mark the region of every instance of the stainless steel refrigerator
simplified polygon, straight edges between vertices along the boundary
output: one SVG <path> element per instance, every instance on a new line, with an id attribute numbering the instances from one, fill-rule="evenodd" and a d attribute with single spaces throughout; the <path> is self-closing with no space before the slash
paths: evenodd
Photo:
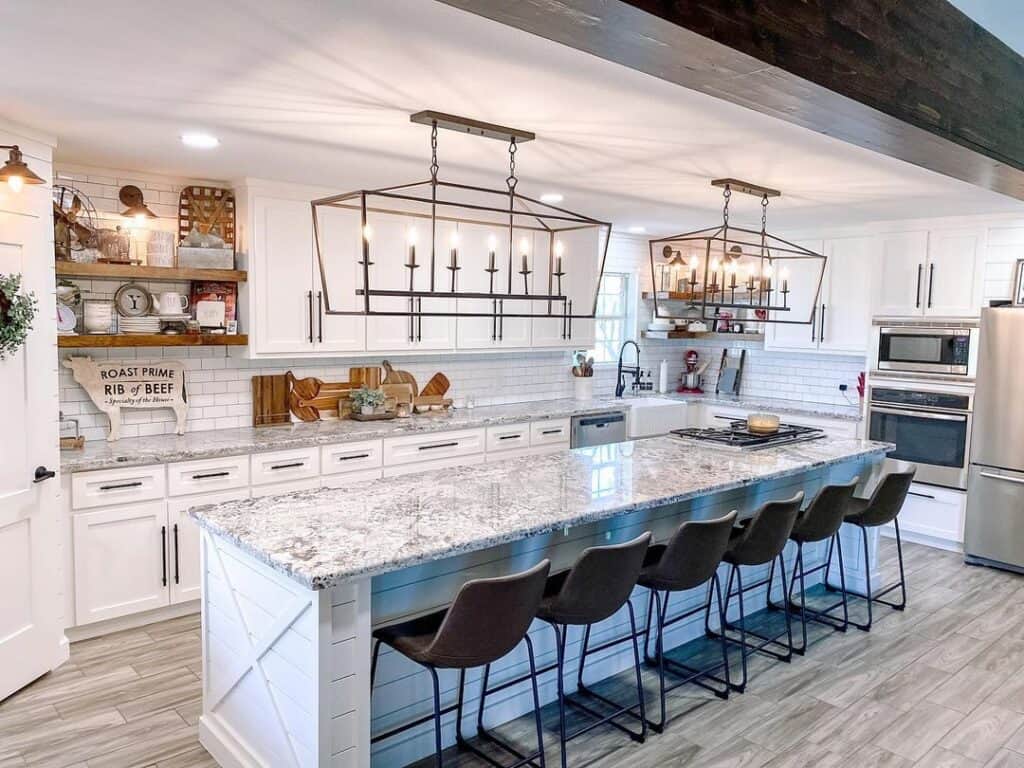
<path id="1" fill-rule="evenodd" d="M 968 562 L 982 563 L 1024 572 L 1024 307 L 1001 307 L 982 310 L 966 515 L 965 554 Z"/>

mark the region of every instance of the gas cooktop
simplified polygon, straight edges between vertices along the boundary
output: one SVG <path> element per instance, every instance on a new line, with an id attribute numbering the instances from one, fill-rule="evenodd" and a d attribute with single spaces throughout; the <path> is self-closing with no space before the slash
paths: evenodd
<path id="1" fill-rule="evenodd" d="M 745 421 L 734 421 L 724 428 L 691 428 L 672 430 L 671 433 L 685 439 L 712 443 L 718 446 L 750 450 L 764 449 L 783 445 L 825 438 L 825 432 L 818 428 L 786 424 L 781 424 L 777 432 L 767 435 L 750 432 Z"/>

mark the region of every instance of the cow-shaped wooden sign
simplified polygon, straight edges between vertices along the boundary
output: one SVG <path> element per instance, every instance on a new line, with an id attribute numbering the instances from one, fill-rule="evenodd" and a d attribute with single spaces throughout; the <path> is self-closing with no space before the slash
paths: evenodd
<path id="1" fill-rule="evenodd" d="M 149 408 L 168 407 L 174 410 L 176 417 L 176 432 L 180 435 L 185 433 L 187 405 L 183 364 L 179 361 L 163 361 L 140 363 L 131 361 L 98 363 L 86 356 L 73 356 L 63 361 L 63 365 L 71 370 L 74 378 L 86 391 L 95 405 L 109 417 L 110 429 L 107 440 L 116 441 L 120 438 L 121 408 Z"/>

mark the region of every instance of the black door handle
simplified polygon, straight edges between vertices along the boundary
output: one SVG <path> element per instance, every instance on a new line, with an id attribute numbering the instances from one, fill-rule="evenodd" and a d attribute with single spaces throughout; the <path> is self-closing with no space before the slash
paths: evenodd
<path id="1" fill-rule="evenodd" d="M 313 305 L 313 293 L 311 289 L 307 293 L 309 316 L 309 329 L 308 340 L 312 345 L 314 338 Z"/>
<path id="2" fill-rule="evenodd" d="M 56 472 L 49 470 L 44 466 L 38 466 L 34 472 L 34 476 L 33 483 L 39 483 L 52 478 L 56 477 Z"/>
<path id="3" fill-rule="evenodd" d="M 928 297 L 927 304 L 928 309 L 933 306 L 933 298 L 932 300 L 934 279 L 935 265 L 930 263 L 929 268 Z"/>
<path id="4" fill-rule="evenodd" d="M 318 317 L 318 328 L 317 339 L 319 343 L 323 343 L 323 300 L 322 291 L 317 291 Z"/>
<path id="5" fill-rule="evenodd" d="M 178 525 L 176 522 L 173 526 L 174 550 L 174 580 L 175 584 L 180 584 L 180 575 L 179 548 Z"/>

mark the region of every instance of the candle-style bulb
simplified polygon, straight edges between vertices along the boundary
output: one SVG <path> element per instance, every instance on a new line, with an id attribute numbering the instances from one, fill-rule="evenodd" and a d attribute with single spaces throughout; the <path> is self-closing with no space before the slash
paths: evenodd
<path id="1" fill-rule="evenodd" d="M 522 237 L 519 242 L 520 252 L 525 255 L 529 253 L 529 239 L 526 237 Z"/>
<path id="2" fill-rule="evenodd" d="M 368 242 L 372 242 L 373 232 L 372 227 L 367 223 L 363 228 L 362 234 L 364 239 Z"/>
<path id="3" fill-rule="evenodd" d="M 492 252 L 496 251 L 498 242 L 496 235 L 490 234 L 487 241 L 488 251 Z"/>
<path id="4" fill-rule="evenodd" d="M 560 258 L 564 255 L 565 247 L 562 241 L 556 241 L 554 247 L 554 252 L 555 256 Z"/>
<path id="5" fill-rule="evenodd" d="M 450 237 L 450 248 L 455 249 L 459 248 L 460 238 L 459 234 L 457 230 L 452 230 Z"/>
<path id="6" fill-rule="evenodd" d="M 418 234 L 417 229 L 413 227 L 408 229 L 407 236 L 407 241 L 410 246 L 416 246 L 418 239 Z"/>
<path id="7" fill-rule="evenodd" d="M 8 177 L 8 185 L 11 191 L 18 194 L 23 188 L 25 182 L 21 176 L 13 175 Z"/>
<path id="8" fill-rule="evenodd" d="M 770 263 L 766 263 L 763 268 L 762 275 L 766 278 L 771 278 L 773 273 L 773 268 Z"/>

